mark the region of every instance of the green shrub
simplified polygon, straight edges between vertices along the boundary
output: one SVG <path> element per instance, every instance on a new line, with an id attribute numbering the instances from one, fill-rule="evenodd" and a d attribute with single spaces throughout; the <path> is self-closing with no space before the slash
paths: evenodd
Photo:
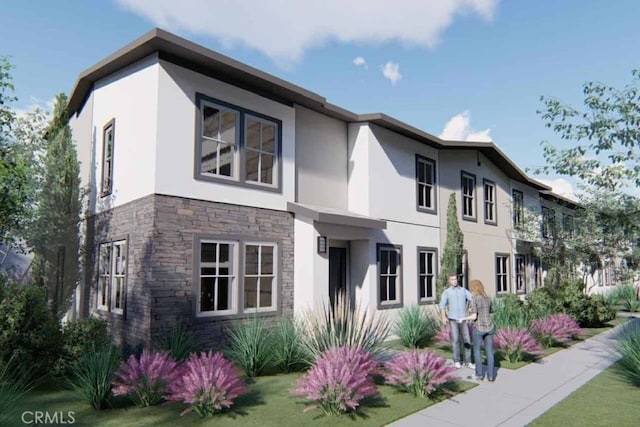
<path id="1" fill-rule="evenodd" d="M 506 294 L 506 295 L 496 298 L 492 302 L 493 312 L 492 319 L 496 329 L 517 328 L 528 328 L 530 319 L 526 308 L 523 302 L 516 295 L 510 294 Z"/>
<path id="2" fill-rule="evenodd" d="M 307 366 L 303 344 L 301 328 L 298 322 L 287 317 L 284 317 L 280 319 L 279 327 L 275 332 L 273 336 L 273 363 L 284 372 L 295 372 Z"/>
<path id="3" fill-rule="evenodd" d="M 164 351 L 168 351 L 172 359 L 181 362 L 187 359 L 190 353 L 200 351 L 200 345 L 191 332 L 189 331 L 184 323 L 178 322 L 168 333 L 165 337 L 158 340 L 155 346 L 158 350 Z"/>
<path id="4" fill-rule="evenodd" d="M 0 426 L 17 425 L 21 410 L 18 405 L 25 397 L 32 387 L 32 384 L 29 379 L 31 375 L 29 371 L 19 364 L 15 356 L 11 356 L 7 362 L 0 360 Z"/>
<path id="5" fill-rule="evenodd" d="M 257 377 L 272 360 L 271 341 L 270 335 L 263 326 L 264 322 L 255 315 L 252 320 L 248 322 L 235 324 L 229 331 L 230 344 L 224 353 L 229 358 L 239 367 L 244 370 L 248 377 Z"/>
<path id="6" fill-rule="evenodd" d="M 640 301 L 636 297 L 636 290 L 634 286 L 630 284 L 625 284 L 616 286 L 607 296 L 607 300 L 614 304 L 622 304 L 625 310 L 631 312 L 636 312 L 640 311 Z"/>
<path id="7" fill-rule="evenodd" d="M 42 376 L 49 372 L 59 355 L 60 343 L 60 331 L 58 322 L 51 312 L 46 303 L 44 290 L 36 286 L 22 286 L 11 284 L 4 291 L 4 297 L 0 303 L 0 359 L 6 362 L 13 354 L 20 365 L 27 367 L 34 376 Z"/>
<path id="8" fill-rule="evenodd" d="M 571 316 L 578 322 L 581 327 L 598 327 L 615 318 L 615 310 L 610 303 L 608 303 L 602 295 L 595 295 L 589 296 L 582 294 L 573 298 L 565 309 L 565 313 Z"/>
<path id="9" fill-rule="evenodd" d="M 638 319 L 628 324 L 616 338 L 617 341 L 616 348 L 621 357 L 619 364 L 622 372 L 629 381 L 635 385 L 640 387 L 640 325 Z"/>
<path id="10" fill-rule="evenodd" d="M 405 307 L 400 310 L 394 329 L 394 333 L 398 336 L 403 346 L 410 348 L 423 347 L 434 337 L 441 327 L 441 322 L 439 318 L 429 314 L 421 307 L 417 305 L 411 305 Z"/>
<path id="11" fill-rule="evenodd" d="M 542 318 L 552 314 L 560 313 L 564 312 L 562 302 L 557 296 L 554 296 L 551 288 L 541 287 L 542 288 L 537 288 L 531 292 L 526 296 L 526 305 L 529 316 L 532 319 Z"/>
<path id="12" fill-rule="evenodd" d="M 68 381 L 71 388 L 82 398 L 91 404 L 92 407 L 96 410 L 104 409 L 109 405 L 112 397 L 112 383 L 121 358 L 120 351 L 115 347 L 109 344 L 92 352 L 87 353 L 80 358 L 77 363 L 73 365 L 71 378 Z"/>
<path id="13" fill-rule="evenodd" d="M 82 356 L 97 349 L 102 348 L 109 343 L 110 339 L 107 330 L 107 322 L 96 318 L 88 318 L 69 322 L 64 325 L 62 329 L 61 346 L 60 355 L 53 369 L 52 374 L 56 377 L 66 377 L 71 373 L 72 365 L 79 361 Z"/>

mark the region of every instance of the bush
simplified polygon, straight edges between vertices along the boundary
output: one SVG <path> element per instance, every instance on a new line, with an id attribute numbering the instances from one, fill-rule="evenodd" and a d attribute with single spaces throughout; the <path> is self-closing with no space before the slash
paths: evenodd
<path id="1" fill-rule="evenodd" d="M 272 349 L 273 355 L 273 363 L 284 372 L 292 372 L 300 370 L 307 365 L 305 355 L 300 327 L 296 321 L 284 316 L 280 321 L 279 327 L 275 332 L 274 337 L 274 341 Z"/>
<path id="2" fill-rule="evenodd" d="M 457 378 L 454 374 L 455 369 L 446 365 L 446 359 L 434 353 L 427 351 L 421 352 L 416 349 L 410 352 L 404 352 L 396 354 L 390 362 L 385 363 L 386 371 L 384 375 L 386 382 L 414 395 L 421 397 L 429 396 L 447 383 Z"/>
<path id="3" fill-rule="evenodd" d="M 246 323 L 237 323 L 229 331 L 230 344 L 225 353 L 237 366 L 243 369 L 248 377 L 257 377 L 272 360 L 271 342 L 269 334 L 264 328 L 263 323 L 256 315 L 252 320 Z"/>
<path id="4" fill-rule="evenodd" d="M 551 314 L 560 313 L 564 311 L 561 300 L 553 295 L 549 287 L 537 288 L 526 295 L 526 308 L 529 314 L 530 319 L 533 319 L 545 317 Z"/>
<path id="5" fill-rule="evenodd" d="M 102 348 L 108 344 L 110 340 L 107 330 L 107 322 L 96 318 L 87 319 L 68 322 L 63 326 L 61 336 L 61 347 L 59 357 L 52 371 L 52 375 L 58 377 L 67 377 L 71 374 L 72 366 L 84 355 L 97 349 Z"/>
<path id="6" fill-rule="evenodd" d="M 636 312 L 640 311 L 640 301 L 636 297 L 636 290 L 634 286 L 630 284 L 625 284 L 616 286 L 607 296 L 607 301 L 609 301 L 613 304 L 622 304 L 625 310 L 631 312 Z"/>
<path id="7" fill-rule="evenodd" d="M 120 359 L 120 355 L 118 349 L 111 345 L 107 345 L 102 348 L 84 355 L 79 360 L 72 368 L 73 373 L 71 378 L 68 383 L 74 391 L 84 399 L 88 401 L 95 410 L 105 409 L 111 403 L 112 393 L 111 387 Z"/>
<path id="8" fill-rule="evenodd" d="M 376 356 L 380 355 L 384 350 L 382 346 L 390 331 L 391 325 L 386 314 L 378 312 L 373 314 L 359 306 L 351 308 L 347 298 L 339 293 L 335 307 L 324 304 L 315 310 L 307 312 L 304 317 L 304 337 L 303 341 L 309 364 L 321 356 L 326 350 L 347 345 L 351 347 L 365 350 Z"/>
<path id="9" fill-rule="evenodd" d="M 640 325 L 636 319 L 635 322 L 628 324 L 616 338 L 616 348 L 621 357 L 619 364 L 622 372 L 629 381 L 633 384 L 640 387 Z"/>
<path id="10" fill-rule="evenodd" d="M 403 346 L 412 348 L 425 346 L 436 334 L 440 328 L 441 322 L 439 318 L 429 314 L 418 305 L 405 306 L 400 310 L 398 318 L 395 325 L 394 332 L 399 338 Z"/>
<path id="11" fill-rule="evenodd" d="M 598 327 L 615 318 L 616 313 L 614 307 L 604 299 L 603 295 L 595 295 L 589 296 L 582 294 L 573 298 L 564 312 L 571 316 L 578 322 L 581 327 Z"/>
<path id="12" fill-rule="evenodd" d="M 372 377 L 377 371 L 377 365 L 372 354 L 360 348 L 353 348 L 346 345 L 341 347 L 329 349 L 320 357 L 316 361 L 314 366 L 297 382 L 296 387 L 292 392 L 295 396 L 306 397 L 311 403 L 304 411 L 320 408 L 325 414 L 336 415 L 356 410 L 362 399 L 378 394 Z"/>
<path id="13" fill-rule="evenodd" d="M 112 384 L 114 396 L 123 395 L 133 395 L 135 403 L 144 407 L 158 404 L 163 400 L 167 392 L 167 388 L 180 374 L 177 363 L 169 357 L 168 352 L 149 352 L 143 351 L 139 359 L 132 354 L 126 362 L 121 363 L 118 371 Z"/>
<path id="14" fill-rule="evenodd" d="M 510 294 L 506 294 L 506 295 L 496 298 L 492 301 L 493 312 L 492 319 L 496 329 L 509 328 L 528 328 L 530 320 L 524 304 L 516 295 Z"/>
<path id="15" fill-rule="evenodd" d="M 15 356 L 11 356 L 7 362 L 0 360 L 0 426 L 17 425 L 16 421 L 22 411 L 18 404 L 23 401 L 27 394 L 32 389 L 32 384 L 29 379 L 30 375 L 29 371 L 20 366 Z"/>
<path id="16" fill-rule="evenodd" d="M 171 329 L 165 337 L 157 341 L 155 347 L 162 351 L 168 351 L 172 359 L 181 362 L 187 359 L 191 353 L 197 351 L 200 346 L 198 342 L 193 335 L 182 322 L 179 322 Z"/>
<path id="17" fill-rule="evenodd" d="M 4 291 L 4 297 L 0 303 L 0 359 L 6 362 L 13 356 L 18 363 L 25 367 L 35 376 L 41 376 L 47 374 L 59 356 L 60 346 L 60 332 L 58 322 L 49 309 L 46 302 L 44 289 L 36 286 L 23 286 L 11 284 Z"/>
<path id="18" fill-rule="evenodd" d="M 560 313 L 547 316 L 540 319 L 536 319 L 531 322 L 531 332 L 538 342 L 546 347 L 550 347 L 557 344 L 565 344 L 569 342 L 580 334 L 581 330 L 576 321 L 568 315 Z"/>
<path id="19" fill-rule="evenodd" d="M 199 354 L 193 353 L 183 365 L 180 374 L 174 382 L 169 385 L 168 401 L 182 402 L 191 406 L 180 414 L 182 415 L 194 411 L 202 417 L 214 414 L 232 406 L 234 399 L 248 391 L 239 377 L 239 372 L 232 362 L 225 359 L 220 352 L 213 354 L 210 350 L 208 353 L 203 352 Z"/>
<path id="20" fill-rule="evenodd" d="M 532 337 L 526 329 L 520 328 L 507 328 L 498 330 L 495 335 L 495 348 L 504 355 L 507 360 L 512 363 L 521 361 L 525 355 L 537 357 L 543 354 L 542 348 L 538 342 Z"/>

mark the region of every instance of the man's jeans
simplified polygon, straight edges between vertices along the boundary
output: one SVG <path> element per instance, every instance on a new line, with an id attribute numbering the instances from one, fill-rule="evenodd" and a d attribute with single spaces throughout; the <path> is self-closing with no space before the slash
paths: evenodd
<path id="1" fill-rule="evenodd" d="M 453 351 L 453 356 L 454 362 L 462 362 L 460 351 L 461 344 L 464 346 L 464 363 L 471 363 L 471 342 L 468 324 L 466 322 L 460 323 L 453 319 L 449 319 L 450 335 Z"/>
<path id="2" fill-rule="evenodd" d="M 485 351 L 487 359 L 487 367 L 486 374 L 487 378 L 491 380 L 495 378 L 494 365 L 494 358 L 493 345 L 494 331 L 493 329 L 487 333 L 480 332 L 474 326 L 473 331 L 473 343 L 475 363 L 475 375 L 478 377 L 484 377 L 482 360 L 481 355 L 481 348 L 483 341 L 484 343 Z"/>

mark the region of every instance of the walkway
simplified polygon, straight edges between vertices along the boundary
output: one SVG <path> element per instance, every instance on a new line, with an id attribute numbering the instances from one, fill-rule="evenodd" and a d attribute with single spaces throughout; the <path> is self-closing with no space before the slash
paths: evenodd
<path id="1" fill-rule="evenodd" d="M 614 363 L 618 359 L 613 352 L 613 337 L 624 324 L 613 329 L 546 357 L 539 363 L 533 363 L 517 370 L 499 369 L 495 382 L 481 381 L 479 386 L 395 422 L 390 426 L 399 427 L 427 426 L 434 427 L 449 427 L 453 426 L 470 427 L 521 427 L 528 424 Z M 465 378 L 474 372 L 468 368 L 462 368 L 459 373 Z M 639 317 L 628 322 L 640 322 Z"/>

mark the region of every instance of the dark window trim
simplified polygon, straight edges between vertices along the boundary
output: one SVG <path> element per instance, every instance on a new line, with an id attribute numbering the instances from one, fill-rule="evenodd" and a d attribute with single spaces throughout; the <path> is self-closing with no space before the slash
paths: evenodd
<path id="1" fill-rule="evenodd" d="M 437 300 L 437 282 L 439 275 L 439 270 L 438 272 L 439 265 L 438 248 L 434 247 L 428 247 L 418 246 L 416 251 L 417 261 L 417 300 L 419 305 L 431 305 L 436 304 Z M 433 294 L 433 299 L 422 300 L 420 297 L 420 289 L 421 285 L 420 276 L 420 256 L 421 252 L 432 252 L 435 254 L 434 261 L 434 273 Z"/>
<path id="2" fill-rule="evenodd" d="M 416 207 L 417 211 L 432 214 L 437 214 L 437 197 L 438 193 L 437 188 L 437 183 L 436 179 L 437 175 L 436 168 L 436 160 L 423 156 L 419 154 L 415 154 L 415 159 L 416 201 Z M 420 162 L 429 163 L 431 164 L 432 172 L 432 185 L 433 189 L 432 194 L 432 208 L 428 208 L 420 205 L 419 202 L 420 184 L 418 180 L 419 174 L 419 168 Z"/>
<path id="3" fill-rule="evenodd" d="M 255 316 L 262 317 L 280 316 L 282 312 L 282 297 L 281 293 L 282 271 L 282 239 L 248 235 L 227 235 L 203 233 L 195 233 L 193 239 L 192 282 L 191 286 L 192 296 L 192 319 L 196 322 L 207 322 L 223 320 L 243 319 Z M 202 240 L 222 241 L 235 242 L 238 246 L 238 264 L 237 269 L 238 293 L 236 302 L 237 306 L 236 314 L 200 314 L 197 294 L 200 289 L 200 247 Z M 244 311 L 244 295 L 242 291 L 244 287 L 244 262 L 246 242 L 272 244 L 276 245 L 276 261 L 277 265 L 275 285 L 274 289 L 276 300 L 275 309 L 267 311 Z"/>
<path id="4" fill-rule="evenodd" d="M 524 221 L 524 193 L 521 191 L 516 189 L 512 189 L 512 224 L 514 229 L 518 230 L 522 229 Z M 515 202 L 517 193 L 520 197 L 520 203 L 521 203 L 519 207 L 517 207 Z M 519 214 L 519 222 L 518 219 L 518 212 Z"/>
<path id="5" fill-rule="evenodd" d="M 528 264 L 526 255 L 522 254 L 514 254 L 514 262 L 513 266 L 514 270 L 514 287 L 515 293 L 519 295 L 523 295 L 527 293 L 527 284 L 528 280 L 527 269 Z M 522 281 L 523 285 L 522 290 L 518 290 L 517 284 L 518 280 L 518 259 L 522 259 Z"/>
<path id="6" fill-rule="evenodd" d="M 123 320 L 127 319 L 128 292 L 129 270 L 130 263 L 129 256 L 130 243 L 129 234 L 122 236 L 117 236 L 113 238 L 99 241 L 97 247 L 98 247 L 96 261 L 97 265 L 96 272 L 96 283 L 98 287 L 96 290 L 96 301 L 95 310 L 100 313 L 113 317 L 119 318 Z M 113 278 L 113 252 L 114 244 L 119 242 L 124 242 L 126 246 L 125 255 L 126 258 L 125 275 L 123 283 L 124 301 L 121 314 L 113 311 L 111 294 Z M 110 261 L 109 270 L 110 272 L 109 279 L 107 305 L 107 309 L 99 307 L 98 301 L 99 303 L 100 255 L 100 247 L 104 245 L 109 245 Z"/>
<path id="7" fill-rule="evenodd" d="M 390 309 L 403 307 L 403 282 L 404 278 L 403 269 L 403 250 L 402 245 L 397 245 L 386 243 L 377 243 L 376 248 L 376 284 L 377 306 L 378 310 Z M 394 304 L 382 304 L 380 298 L 380 252 L 382 248 L 393 248 L 397 250 L 399 254 L 399 271 L 398 296 L 399 302 Z"/>
<path id="8" fill-rule="evenodd" d="M 478 221 L 477 202 L 477 178 L 475 174 L 472 174 L 461 169 L 461 184 L 460 188 L 461 194 L 461 212 L 462 220 L 467 221 L 476 222 Z M 473 179 L 473 215 L 469 216 L 464 214 L 465 203 L 464 202 L 465 198 L 464 189 L 464 181 L 465 177 Z"/>
<path id="9" fill-rule="evenodd" d="M 282 138 L 283 129 L 282 120 L 277 119 L 245 108 L 234 105 L 221 100 L 196 92 L 195 99 L 195 139 L 194 162 L 194 179 L 198 181 L 203 181 L 220 183 L 265 191 L 277 193 L 282 193 L 283 185 L 283 177 L 282 171 L 283 167 Z M 202 103 L 203 101 L 239 112 L 238 161 L 237 179 L 232 177 L 226 178 L 203 175 L 200 171 L 201 154 L 202 148 L 200 139 L 202 132 Z M 245 136 L 246 118 L 247 115 L 260 119 L 272 122 L 277 125 L 277 136 L 276 149 L 277 153 L 275 157 L 277 165 L 274 169 L 278 175 L 274 186 L 246 181 L 245 172 L 246 167 L 245 162 L 246 157 L 244 140 Z"/>
<path id="10" fill-rule="evenodd" d="M 102 151 L 100 185 L 100 197 L 102 198 L 112 194 L 113 188 L 114 177 L 113 175 L 114 171 L 115 149 L 115 118 L 113 118 L 103 126 L 102 137 Z M 112 138 L 111 157 L 111 161 L 109 169 L 110 177 L 110 182 L 108 188 L 104 188 L 105 164 L 106 143 L 105 138 L 107 131 L 111 127 Z"/>
<path id="11" fill-rule="evenodd" d="M 496 226 L 498 225 L 497 192 L 497 186 L 495 182 L 491 180 L 484 178 L 483 181 L 483 207 L 484 223 L 488 225 Z M 486 185 L 490 185 L 493 186 L 493 213 L 494 219 L 489 221 L 486 217 L 486 207 L 487 203 Z"/>
<path id="12" fill-rule="evenodd" d="M 494 278 L 495 284 L 496 296 L 500 296 L 512 293 L 511 292 L 511 277 L 510 267 L 511 269 L 510 262 L 511 258 L 509 253 L 495 252 L 494 259 Z M 506 257 L 505 268 L 508 270 L 505 272 L 506 278 L 506 291 L 498 291 L 498 272 L 497 265 L 498 257 Z"/>

